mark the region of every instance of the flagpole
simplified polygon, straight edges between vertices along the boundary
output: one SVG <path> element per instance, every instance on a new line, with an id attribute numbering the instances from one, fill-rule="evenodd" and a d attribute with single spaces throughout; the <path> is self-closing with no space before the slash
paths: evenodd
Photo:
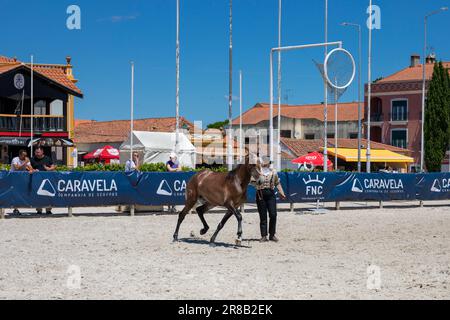
<path id="1" fill-rule="evenodd" d="M 33 142 L 34 138 L 34 57 L 35 56 L 31 55 L 31 98 L 30 96 L 31 104 L 31 152 L 30 156 L 33 157 L 34 155 L 34 146 Z"/>
<path id="2" fill-rule="evenodd" d="M 277 136 L 278 140 L 277 161 L 277 170 L 281 172 L 281 87 L 282 81 L 281 50 L 278 53 L 278 129 Z M 282 0 L 279 0 L 279 8 L 278 31 L 278 46 L 280 49 L 282 42 L 282 38 L 281 40 L 282 34 Z"/>
<path id="3" fill-rule="evenodd" d="M 134 142 L 134 63 L 132 60 L 131 65 L 131 99 L 130 106 L 131 114 L 130 133 L 130 160 L 134 161 L 133 160 Z"/>
<path id="4" fill-rule="evenodd" d="M 328 85 L 324 79 L 324 135 L 324 172 L 328 172 L 328 89 Z M 325 43 L 329 42 L 328 41 L 328 0 L 325 0 Z M 327 57 L 328 53 L 328 47 L 329 46 L 325 45 L 325 58 Z"/>
<path id="5" fill-rule="evenodd" d="M 372 76 L 371 74 L 372 70 L 371 66 L 372 58 L 372 0 L 370 0 L 370 5 L 369 28 L 369 36 L 368 59 L 368 97 L 367 120 L 367 145 L 366 158 L 367 156 L 366 163 L 366 169 L 367 173 L 371 173 L 371 99 L 372 95 L 371 88 L 371 81 Z"/>
<path id="6" fill-rule="evenodd" d="M 176 7 L 177 5 L 176 12 L 176 134 L 175 153 L 178 155 L 179 151 L 180 117 L 180 38 L 179 40 L 180 34 L 180 2 L 181 1 L 177 0 Z"/>
<path id="7" fill-rule="evenodd" d="M 242 118 L 243 112 L 243 88 L 242 90 L 243 84 L 243 80 L 242 71 L 240 71 L 240 127 L 239 125 L 240 129 L 239 135 L 240 133 L 239 142 L 240 140 L 239 144 L 240 152 L 239 150 L 240 158 L 240 163 L 242 163 L 243 157 L 243 116 Z"/>
<path id="8" fill-rule="evenodd" d="M 229 48 L 229 121 L 228 144 L 228 168 L 230 172 L 233 168 L 232 145 L 233 138 L 232 135 L 232 83 L 233 85 L 232 78 L 232 64 L 233 60 L 232 55 L 233 51 L 232 32 L 232 0 L 230 0 L 229 6 L 230 11 L 229 16 L 229 41 L 230 39 Z"/>

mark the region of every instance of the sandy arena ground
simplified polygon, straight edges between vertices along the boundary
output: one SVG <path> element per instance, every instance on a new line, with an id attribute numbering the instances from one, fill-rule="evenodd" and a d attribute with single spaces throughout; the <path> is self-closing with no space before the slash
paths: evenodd
<path id="1" fill-rule="evenodd" d="M 436 207 L 417 208 L 417 203 L 396 205 L 383 209 L 366 209 L 357 204 L 340 212 L 332 211 L 324 215 L 299 215 L 281 211 L 279 221 L 280 244 L 257 242 L 259 221 L 256 212 L 247 212 L 244 216 L 244 246 L 236 249 L 233 245 L 236 231 L 236 220 L 232 219 L 219 236 L 217 247 L 210 247 L 207 241 L 212 231 L 204 238 L 198 236 L 201 224 L 197 216 L 188 216 L 180 234 L 182 241 L 174 244 L 171 240 L 177 217 L 168 215 L 115 216 L 113 208 L 76 210 L 81 214 L 74 218 L 61 217 L 8 219 L 0 221 L 0 299 L 450 299 L 450 204 L 445 202 Z M 214 230 L 223 214 L 211 214 L 206 217 Z M 371 290 L 376 282 L 378 269 L 382 287 L 378 290 Z M 81 283 L 77 282 L 76 269 L 81 270 Z M 103 212 L 104 215 L 93 217 L 86 213 Z M 369 276 L 367 269 L 373 265 L 375 273 Z"/>

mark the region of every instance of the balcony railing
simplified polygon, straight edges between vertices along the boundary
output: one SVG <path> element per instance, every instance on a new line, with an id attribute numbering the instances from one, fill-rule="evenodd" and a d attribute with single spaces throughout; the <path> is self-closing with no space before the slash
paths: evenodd
<path id="1" fill-rule="evenodd" d="M 371 120 L 371 122 L 382 122 L 384 119 L 383 114 L 372 114 L 370 118 Z"/>
<path id="2" fill-rule="evenodd" d="M 409 116 L 409 112 L 398 112 L 394 113 L 390 113 L 390 118 L 392 122 L 404 122 L 408 121 Z"/>
<path id="3" fill-rule="evenodd" d="M 66 131 L 66 119 L 62 116 L 35 115 L 33 118 L 33 130 L 36 132 L 62 132 Z M 18 116 L 12 115 L 0 114 L 0 131 L 15 132 L 23 131 L 27 132 L 31 131 L 31 116 L 29 115 Z"/>
<path id="4" fill-rule="evenodd" d="M 396 140 L 392 140 L 392 146 L 400 148 L 407 149 L 408 145 L 406 140 L 402 139 L 394 139 Z"/>

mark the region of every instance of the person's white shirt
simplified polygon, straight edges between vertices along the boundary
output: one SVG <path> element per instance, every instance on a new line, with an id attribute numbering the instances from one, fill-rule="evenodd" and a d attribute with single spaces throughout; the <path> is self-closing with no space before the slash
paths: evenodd
<path id="1" fill-rule="evenodd" d="M 131 172 L 136 171 L 137 167 L 134 161 L 132 160 L 128 160 L 126 163 L 125 168 L 125 172 L 127 173 Z"/>
<path id="2" fill-rule="evenodd" d="M 29 166 L 30 165 L 29 161 L 27 164 L 25 161 L 26 160 L 22 160 L 18 157 L 17 157 L 13 159 L 11 165 L 11 172 L 22 171 L 26 171 L 26 169 L 25 168 L 21 170 L 17 170 L 16 167 L 17 166 L 21 167 L 25 165 L 25 164 Z"/>

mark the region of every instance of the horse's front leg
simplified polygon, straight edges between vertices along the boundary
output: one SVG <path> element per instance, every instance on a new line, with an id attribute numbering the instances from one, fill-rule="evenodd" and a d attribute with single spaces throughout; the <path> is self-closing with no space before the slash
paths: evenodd
<path id="1" fill-rule="evenodd" d="M 219 233 L 223 228 L 227 222 L 234 213 L 232 211 L 228 210 L 225 216 L 221 222 L 220 223 L 216 231 L 211 239 L 211 244 L 214 244 L 217 237 Z"/>

